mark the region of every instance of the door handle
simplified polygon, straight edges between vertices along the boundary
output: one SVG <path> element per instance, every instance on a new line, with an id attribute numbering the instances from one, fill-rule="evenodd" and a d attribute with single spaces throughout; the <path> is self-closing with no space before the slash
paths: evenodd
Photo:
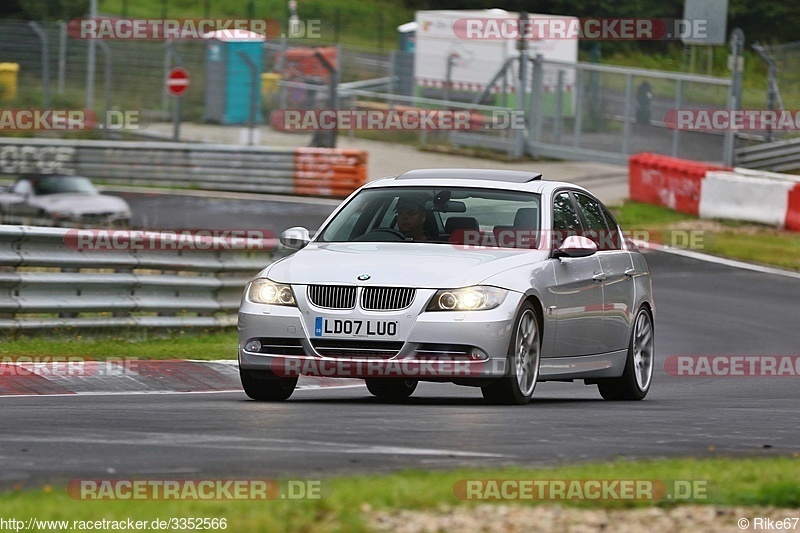
<path id="1" fill-rule="evenodd" d="M 629 277 L 633 277 L 636 273 L 635 269 L 631 268 L 629 268 L 624 271 L 625 276 Z"/>
<path id="2" fill-rule="evenodd" d="M 606 277 L 605 273 L 601 272 L 602 273 L 596 273 L 594 274 L 592 279 L 597 282 L 598 282 L 602 281 L 606 279 Z"/>

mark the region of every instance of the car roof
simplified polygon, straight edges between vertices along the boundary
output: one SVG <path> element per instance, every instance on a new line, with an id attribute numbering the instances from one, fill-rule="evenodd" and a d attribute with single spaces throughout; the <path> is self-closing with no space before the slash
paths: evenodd
<path id="1" fill-rule="evenodd" d="M 525 183 L 541 179 L 542 174 L 537 172 L 533 172 L 487 169 L 445 168 L 438 168 L 436 169 L 420 169 L 408 171 L 395 177 L 396 180 L 452 179 L 498 181 L 517 183 Z"/>
<path id="2" fill-rule="evenodd" d="M 585 192 L 589 192 L 584 188 L 573 183 L 547 180 L 541 180 L 542 174 L 537 172 L 485 169 L 438 168 L 436 169 L 417 169 L 395 176 L 378 179 L 366 184 L 363 188 L 374 188 L 408 186 L 451 187 L 455 186 L 464 187 L 514 190 L 524 192 L 533 192 L 542 194 L 554 191 L 561 188 L 570 188 Z"/>

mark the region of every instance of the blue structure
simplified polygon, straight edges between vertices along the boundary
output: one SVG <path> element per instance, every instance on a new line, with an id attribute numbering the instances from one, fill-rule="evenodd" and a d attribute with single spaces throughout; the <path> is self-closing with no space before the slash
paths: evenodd
<path id="1" fill-rule="evenodd" d="M 249 125 L 251 98 L 255 107 L 255 124 L 262 123 L 260 79 L 263 68 L 263 35 L 243 30 L 220 30 L 207 35 L 205 89 L 205 103 L 204 120 L 227 125 Z M 248 58 L 257 69 L 254 75 L 248 64 Z"/>

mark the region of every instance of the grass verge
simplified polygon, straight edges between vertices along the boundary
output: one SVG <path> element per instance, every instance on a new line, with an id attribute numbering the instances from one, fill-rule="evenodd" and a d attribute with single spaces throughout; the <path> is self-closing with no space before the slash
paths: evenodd
<path id="1" fill-rule="evenodd" d="M 800 233 L 780 230 L 768 226 L 732 221 L 706 220 L 676 212 L 663 207 L 629 201 L 622 205 L 611 209 L 624 230 L 635 237 L 638 232 L 648 232 L 652 242 L 693 249 L 699 252 L 796 271 L 800 271 Z"/>
<path id="2" fill-rule="evenodd" d="M 47 338 L 42 335 L 28 336 L 8 336 L 0 337 L 0 358 L 42 358 L 51 357 L 57 360 L 72 357 L 78 357 L 95 360 L 104 360 L 109 358 L 142 359 L 200 359 L 204 360 L 227 359 L 235 359 L 237 354 L 237 334 L 234 329 L 228 330 L 181 331 L 154 333 L 129 329 L 112 336 L 105 334 L 92 335 L 79 332 L 71 335 L 63 332 Z"/>
<path id="3" fill-rule="evenodd" d="M 706 498 L 692 500 L 693 504 L 713 504 L 729 506 L 770 506 L 787 508 L 800 507 L 800 462 L 795 454 L 791 457 L 751 458 L 678 459 L 638 462 L 622 461 L 540 469 L 513 468 L 499 469 L 464 469 L 446 472 L 406 471 L 389 475 L 345 477 L 321 480 L 322 499 L 278 499 L 267 501 L 153 501 L 92 501 L 72 499 L 63 487 L 28 488 L 0 493 L 0 508 L 5 516 L 25 520 L 31 517 L 47 520 L 148 520 L 187 517 L 226 518 L 228 531 L 368 531 L 363 509 L 385 510 L 398 509 L 431 510 L 443 505 L 455 506 L 489 502 L 459 500 L 454 493 L 454 485 L 460 480 L 480 479 L 549 480 L 661 480 L 670 485 L 675 480 L 704 481 L 707 487 Z M 609 500 L 560 502 L 566 506 L 585 508 L 620 508 L 677 505 L 677 501 Z M 534 505 L 559 502 L 535 500 L 526 500 L 504 504 Z"/>

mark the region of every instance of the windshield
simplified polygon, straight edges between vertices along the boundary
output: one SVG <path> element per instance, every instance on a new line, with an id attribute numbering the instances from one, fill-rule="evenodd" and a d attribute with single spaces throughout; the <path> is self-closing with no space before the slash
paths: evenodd
<path id="1" fill-rule="evenodd" d="M 479 188 L 403 187 L 388 187 L 364 190 L 351 200 L 322 231 L 316 242 L 377 242 L 386 241 L 446 243 L 514 248 L 536 248 L 538 243 L 540 195 L 532 193 Z"/>
<path id="2" fill-rule="evenodd" d="M 96 194 L 96 189 L 87 178 L 78 176 L 47 176 L 45 177 L 37 177 L 30 180 L 36 195 L 43 195 L 64 193 L 83 194 Z"/>

